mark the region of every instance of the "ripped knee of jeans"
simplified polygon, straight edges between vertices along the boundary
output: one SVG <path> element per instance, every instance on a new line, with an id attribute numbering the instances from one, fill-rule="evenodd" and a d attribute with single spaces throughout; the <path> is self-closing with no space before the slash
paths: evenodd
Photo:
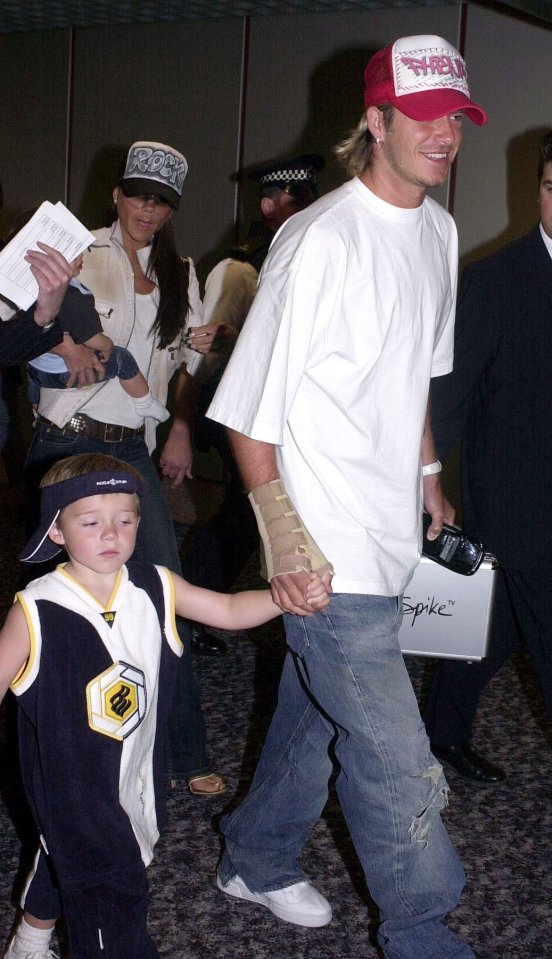
<path id="1" fill-rule="evenodd" d="M 431 788 L 429 798 L 425 803 L 424 808 L 413 817 L 409 830 L 409 838 L 412 843 L 421 843 L 423 848 L 427 845 L 427 841 L 433 822 L 440 813 L 448 804 L 448 796 L 449 790 L 441 766 L 434 761 L 422 773 L 422 778 L 430 780 Z"/>

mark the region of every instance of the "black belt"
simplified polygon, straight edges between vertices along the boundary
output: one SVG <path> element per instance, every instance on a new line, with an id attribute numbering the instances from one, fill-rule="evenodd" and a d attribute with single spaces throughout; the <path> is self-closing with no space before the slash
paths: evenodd
<path id="1" fill-rule="evenodd" d="M 61 434 L 72 433 L 107 442 L 121 442 L 126 439 L 131 439 L 144 434 L 144 426 L 134 429 L 120 425 L 101 422 L 81 413 L 76 413 L 62 428 L 43 416 L 39 416 L 39 421 L 43 422 L 50 426 L 54 426 Z"/>

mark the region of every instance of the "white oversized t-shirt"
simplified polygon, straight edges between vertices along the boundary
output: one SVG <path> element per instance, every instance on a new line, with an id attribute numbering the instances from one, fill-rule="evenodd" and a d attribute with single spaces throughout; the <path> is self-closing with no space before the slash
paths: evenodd
<path id="1" fill-rule="evenodd" d="M 262 271 L 258 292 L 208 415 L 242 434 L 275 445 L 280 474 L 303 521 L 335 569 L 334 592 L 401 595 L 419 559 L 421 499 L 421 444 L 430 377 L 451 371 L 453 359 L 453 332 L 457 267 L 457 235 L 451 216 L 429 197 L 416 209 L 396 208 L 376 196 L 356 177 L 286 222 L 276 236 Z"/>

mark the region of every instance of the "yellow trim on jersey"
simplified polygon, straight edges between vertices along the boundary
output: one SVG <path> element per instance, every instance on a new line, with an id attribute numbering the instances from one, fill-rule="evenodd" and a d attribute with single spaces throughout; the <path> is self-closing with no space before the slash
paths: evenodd
<path id="1" fill-rule="evenodd" d="M 107 613 L 107 611 L 111 611 L 115 600 L 116 595 L 119 589 L 123 572 L 123 567 L 121 566 L 118 573 L 113 590 L 104 609 Z"/>
<path id="2" fill-rule="evenodd" d="M 25 617 L 29 634 L 30 648 L 29 657 L 9 686 L 14 691 L 22 684 L 32 668 L 36 658 L 37 646 L 36 633 L 33 625 L 32 616 L 28 606 L 21 592 L 17 592 L 14 602 L 19 602 L 23 610 Z"/>
<path id="3" fill-rule="evenodd" d="M 57 571 L 62 575 L 75 584 L 94 600 L 97 605 L 104 611 L 111 611 L 111 605 L 114 601 L 115 597 L 120 586 L 123 569 L 123 565 L 118 572 L 114 587 L 105 607 L 89 589 L 73 576 L 67 572 L 65 568 L 67 564 L 64 563 L 57 566 Z"/>
<path id="4" fill-rule="evenodd" d="M 184 646 L 178 632 L 176 624 L 175 599 L 175 594 L 173 576 L 172 572 L 167 567 L 157 566 L 158 571 L 162 571 L 166 574 L 169 592 L 169 608 L 165 610 L 165 627 L 170 627 L 174 641 L 178 650 L 183 650 Z M 167 638 L 170 642 L 168 635 Z"/>

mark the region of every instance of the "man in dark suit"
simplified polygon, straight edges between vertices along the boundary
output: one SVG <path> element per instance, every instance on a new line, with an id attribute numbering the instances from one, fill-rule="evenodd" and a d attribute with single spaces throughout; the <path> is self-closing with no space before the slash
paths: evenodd
<path id="1" fill-rule="evenodd" d="M 462 275 L 457 312 L 454 371 L 432 382 L 433 427 L 438 454 L 444 456 L 458 437 L 462 435 L 462 498 L 464 530 L 497 556 L 499 565 L 489 656 L 479 664 L 445 661 L 438 663 L 423 716 L 435 756 L 471 782 L 488 785 L 504 779 L 504 772 L 476 752 L 471 745 L 472 729 L 480 696 L 487 684 L 523 640 L 531 654 L 548 713 L 552 717 L 552 524 L 550 520 L 552 486 L 552 130 L 541 139 L 538 173 L 540 221 L 528 234 L 490 256 L 467 267 Z"/>

